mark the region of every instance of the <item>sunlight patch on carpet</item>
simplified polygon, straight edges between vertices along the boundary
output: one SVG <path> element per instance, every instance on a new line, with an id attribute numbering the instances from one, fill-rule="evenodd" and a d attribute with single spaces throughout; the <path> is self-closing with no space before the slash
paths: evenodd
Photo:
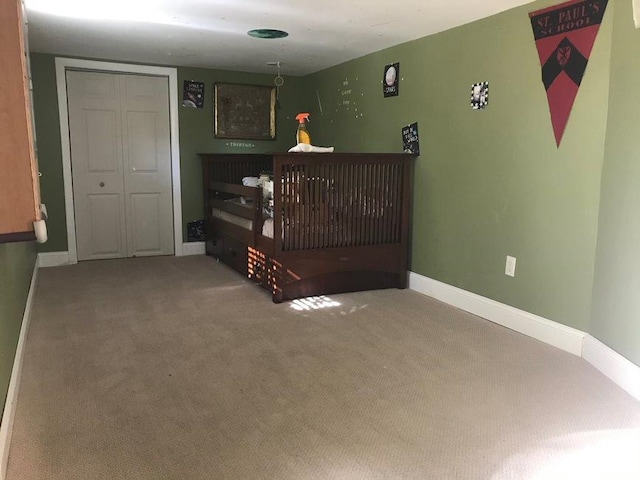
<path id="1" fill-rule="evenodd" d="M 339 302 L 335 301 L 330 298 L 326 296 L 316 296 L 312 297 L 308 297 L 306 298 L 293 300 L 291 304 L 291 308 L 298 311 L 304 311 L 317 310 L 326 308 L 337 307 L 341 305 Z"/>

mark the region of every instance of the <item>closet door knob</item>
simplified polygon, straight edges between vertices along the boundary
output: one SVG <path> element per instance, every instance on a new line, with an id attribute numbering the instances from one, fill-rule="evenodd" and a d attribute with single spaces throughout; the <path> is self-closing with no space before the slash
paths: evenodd
<path id="1" fill-rule="evenodd" d="M 106 186 L 105 185 L 105 183 L 104 182 L 100 182 L 99 186 L 102 187 Z"/>

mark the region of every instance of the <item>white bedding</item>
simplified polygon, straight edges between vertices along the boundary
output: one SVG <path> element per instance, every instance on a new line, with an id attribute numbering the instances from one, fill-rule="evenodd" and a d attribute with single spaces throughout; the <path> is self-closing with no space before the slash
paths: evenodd
<path id="1" fill-rule="evenodd" d="M 274 220 L 273 218 L 269 218 L 264 221 L 262 229 L 262 235 L 269 238 L 274 238 Z"/>

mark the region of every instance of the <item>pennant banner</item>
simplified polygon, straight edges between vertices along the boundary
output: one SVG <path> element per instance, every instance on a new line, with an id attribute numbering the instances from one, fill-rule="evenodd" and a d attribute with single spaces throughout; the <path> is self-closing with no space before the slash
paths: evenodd
<path id="1" fill-rule="evenodd" d="M 576 96 L 584 74 L 607 4 L 607 0 L 573 0 L 559 5 L 529 13 L 542 69 L 542 78 L 547 94 L 553 128 L 557 146 L 559 146 Z"/>

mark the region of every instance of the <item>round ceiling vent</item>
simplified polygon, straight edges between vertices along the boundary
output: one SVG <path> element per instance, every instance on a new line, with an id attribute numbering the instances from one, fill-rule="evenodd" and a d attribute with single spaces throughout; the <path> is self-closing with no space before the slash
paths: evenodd
<path id="1" fill-rule="evenodd" d="M 249 36 L 257 38 L 268 39 L 274 39 L 287 37 L 289 34 L 285 31 L 273 29 L 254 29 L 247 32 Z"/>

